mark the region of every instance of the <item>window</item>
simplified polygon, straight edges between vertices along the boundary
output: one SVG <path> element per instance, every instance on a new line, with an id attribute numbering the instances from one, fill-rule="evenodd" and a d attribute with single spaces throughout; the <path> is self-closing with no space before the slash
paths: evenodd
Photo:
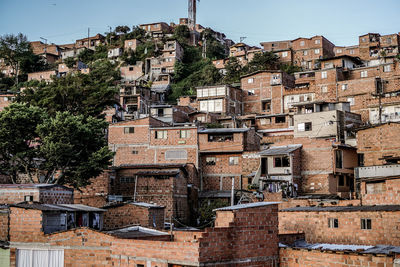
<path id="1" fill-rule="evenodd" d="M 320 54 L 320 49 L 315 49 L 314 52 L 316 54 Z"/>
<path id="2" fill-rule="evenodd" d="M 255 93 L 254 89 L 246 91 L 248 92 L 248 95 L 255 95 Z"/>
<path id="3" fill-rule="evenodd" d="M 327 77 L 327 72 L 326 71 L 322 71 L 321 74 L 321 79 L 326 79 Z"/>
<path id="4" fill-rule="evenodd" d="M 339 150 L 335 150 L 335 152 L 336 158 L 335 156 L 336 162 L 335 160 L 336 164 L 336 168 L 343 168 L 343 151 Z"/>
<path id="5" fill-rule="evenodd" d="M 321 92 L 323 93 L 327 93 L 328 91 L 328 87 L 326 85 L 322 85 L 324 86 L 321 86 Z"/>
<path id="6" fill-rule="evenodd" d="M 345 186 L 345 176 L 341 175 L 340 174 L 338 181 L 338 186 Z"/>
<path id="7" fill-rule="evenodd" d="M 336 52 L 337 53 L 339 54 L 342 53 L 342 49 L 337 49 Z"/>
<path id="8" fill-rule="evenodd" d="M 134 127 L 124 127 L 124 134 L 133 134 L 134 132 Z"/>
<path id="9" fill-rule="evenodd" d="M 282 52 L 282 57 L 287 57 L 288 56 L 288 52 Z"/>
<path id="10" fill-rule="evenodd" d="M 208 142 L 218 142 L 233 141 L 233 134 L 209 134 L 208 137 Z"/>
<path id="11" fill-rule="evenodd" d="M 45 266 L 60 267 L 64 266 L 64 250 L 49 250 L 17 249 L 16 256 L 17 266 Z"/>
<path id="12" fill-rule="evenodd" d="M 350 54 L 354 54 L 355 52 L 352 48 L 350 51 Z"/>
<path id="13" fill-rule="evenodd" d="M 360 167 L 364 166 L 364 154 L 360 153 L 358 155 L 358 166 L 360 166 Z"/>
<path id="14" fill-rule="evenodd" d="M 274 157 L 274 167 L 290 167 L 290 160 L 288 156 L 280 156 L 278 157 Z"/>
<path id="15" fill-rule="evenodd" d="M 304 50 L 303 53 L 304 56 L 308 55 L 308 51 L 306 50 Z"/>
<path id="16" fill-rule="evenodd" d="M 269 118 L 263 118 L 265 119 L 260 119 L 260 124 L 263 125 L 270 125 L 271 123 L 271 119 Z"/>
<path id="17" fill-rule="evenodd" d="M 298 130 L 299 132 L 308 131 L 312 131 L 312 122 L 308 122 L 304 123 L 299 123 L 298 126 Z"/>
<path id="18" fill-rule="evenodd" d="M 129 67 L 129 71 L 133 71 L 134 68 L 133 67 Z"/>
<path id="19" fill-rule="evenodd" d="M 286 122 L 286 118 L 284 117 L 275 117 L 275 123 L 285 123 Z"/>
<path id="20" fill-rule="evenodd" d="M 249 84 L 254 83 L 254 78 L 249 78 L 248 81 Z"/>
<path id="21" fill-rule="evenodd" d="M 343 90 L 347 90 L 348 89 L 348 85 L 346 84 L 342 84 L 341 89 Z"/>
<path id="22" fill-rule="evenodd" d="M 391 65 L 386 65 L 383 67 L 383 71 L 386 72 L 390 72 L 391 70 Z"/>
<path id="23" fill-rule="evenodd" d="M 269 112 L 271 108 L 271 102 L 269 101 L 265 101 L 267 102 L 262 102 L 262 110 L 265 111 Z"/>
<path id="24" fill-rule="evenodd" d="M 216 165 L 216 158 L 214 157 L 206 157 L 206 165 Z"/>
<path id="25" fill-rule="evenodd" d="M 367 219 L 363 218 L 361 220 L 361 229 L 372 229 L 372 224 L 371 219 Z"/>
<path id="26" fill-rule="evenodd" d="M 145 265 L 143 264 L 136 264 L 136 267 L 145 267 Z"/>
<path id="27" fill-rule="evenodd" d="M 347 97 L 347 102 L 351 103 L 350 104 L 350 106 L 354 106 L 355 105 L 355 101 L 354 97 L 349 97 L 348 99 Z"/>
<path id="28" fill-rule="evenodd" d="M 170 150 L 165 152 L 165 160 L 174 160 L 187 159 L 187 151 L 185 150 Z"/>
<path id="29" fill-rule="evenodd" d="M 386 40 L 387 45 L 388 44 L 391 44 L 392 42 L 392 40 L 389 36 Z"/>
<path id="30" fill-rule="evenodd" d="M 377 182 L 367 182 L 366 185 L 366 194 L 380 194 L 386 191 L 385 183 L 384 181 L 381 181 Z"/>
<path id="31" fill-rule="evenodd" d="M 180 138 L 189 138 L 190 136 L 190 131 L 188 130 L 180 130 Z"/>
<path id="32" fill-rule="evenodd" d="M 320 44 L 321 42 L 321 40 L 320 39 L 316 39 L 315 42 L 315 44 Z"/>
<path id="33" fill-rule="evenodd" d="M 305 44 L 304 40 L 303 42 L 302 40 L 300 43 L 300 46 L 304 46 Z"/>
<path id="34" fill-rule="evenodd" d="M 362 79 L 363 78 L 368 77 L 368 72 L 366 71 L 361 71 L 360 75 Z"/>
<path id="35" fill-rule="evenodd" d="M 136 150 L 132 150 L 132 154 L 137 155 L 138 153 L 138 151 Z"/>
<path id="36" fill-rule="evenodd" d="M 229 157 L 229 165 L 238 165 L 239 163 L 239 157 L 235 156 L 236 157 Z"/>
<path id="37" fill-rule="evenodd" d="M 338 228 L 338 219 L 336 218 L 328 218 L 328 227 L 331 228 Z"/>
<path id="38" fill-rule="evenodd" d="M 160 131 L 155 131 L 155 138 L 158 139 L 167 139 L 167 132 L 166 130 L 162 130 Z"/>

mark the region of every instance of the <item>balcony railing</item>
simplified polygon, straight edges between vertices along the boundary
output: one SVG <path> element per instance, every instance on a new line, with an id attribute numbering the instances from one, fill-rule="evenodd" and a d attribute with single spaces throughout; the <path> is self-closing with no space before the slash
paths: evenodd
<path id="1" fill-rule="evenodd" d="M 368 178 L 381 178 L 387 177 L 400 176 L 400 164 L 395 164 L 397 165 L 383 165 L 377 166 L 361 167 L 355 168 L 355 176 L 357 179 Z"/>

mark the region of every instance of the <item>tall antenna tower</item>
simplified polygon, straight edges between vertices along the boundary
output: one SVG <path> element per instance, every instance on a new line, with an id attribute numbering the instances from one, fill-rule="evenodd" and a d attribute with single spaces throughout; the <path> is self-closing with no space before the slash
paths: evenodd
<path id="1" fill-rule="evenodd" d="M 188 0 L 188 26 L 190 30 L 194 30 L 196 25 L 196 14 L 197 4 L 197 0 Z"/>

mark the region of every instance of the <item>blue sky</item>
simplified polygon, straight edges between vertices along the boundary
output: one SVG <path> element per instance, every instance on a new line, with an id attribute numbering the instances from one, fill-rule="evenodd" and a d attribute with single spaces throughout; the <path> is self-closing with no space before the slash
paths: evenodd
<path id="1" fill-rule="evenodd" d="M 227 37 L 237 42 L 241 36 L 247 37 L 246 42 L 252 45 L 258 45 L 263 41 L 294 39 L 298 37 L 310 37 L 314 35 L 323 35 L 337 45 L 353 45 L 358 43 L 358 36 L 368 32 L 377 32 L 383 34 L 395 33 L 400 31 L 400 0 L 394 0 L 291 0 L 202 0 L 198 5 L 197 21 L 202 25 L 225 33 Z M 0 0 L 0 34 L 21 32 L 27 35 L 30 41 L 38 40 L 43 37 L 54 43 L 71 43 L 75 40 L 87 36 L 87 27 L 94 34 L 108 32 L 108 26 L 126 25 L 130 26 L 145 23 L 162 21 L 169 22 L 178 22 L 179 17 L 187 17 L 187 0 Z"/>

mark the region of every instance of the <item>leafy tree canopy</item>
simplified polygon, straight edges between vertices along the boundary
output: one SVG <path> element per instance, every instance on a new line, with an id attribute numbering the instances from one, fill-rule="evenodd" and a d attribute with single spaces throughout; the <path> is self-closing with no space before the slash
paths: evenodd
<path id="1" fill-rule="evenodd" d="M 129 32 L 130 30 L 131 29 L 127 26 L 118 26 L 115 28 L 115 32 L 117 33 L 121 33 L 120 34 L 122 33 L 125 34 Z"/>
<path id="2" fill-rule="evenodd" d="M 52 117 L 48 115 L 46 110 L 38 107 L 15 103 L 0 112 L 0 141 L 0 173 L 11 176 L 14 183 L 22 175 L 27 175 L 31 182 L 69 184 L 77 188 L 88 184 L 90 178 L 98 176 L 102 171 L 110 165 L 113 154 L 108 148 L 104 134 L 107 124 L 104 120 L 84 115 L 73 115 L 69 112 L 58 112 Z"/>
<path id="3" fill-rule="evenodd" d="M 67 111 L 74 115 L 80 115 L 91 116 L 100 118 L 104 117 L 103 111 L 108 107 L 115 105 L 117 102 L 116 96 L 118 91 L 114 83 L 120 78 L 119 72 L 112 63 L 106 60 L 99 60 L 90 65 L 91 70 L 89 74 L 74 73 L 55 79 L 50 83 L 40 83 L 36 86 L 29 87 L 22 92 L 17 98 L 18 102 L 26 103 L 43 108 L 51 115 L 55 115 L 59 111 Z"/>
<path id="4" fill-rule="evenodd" d="M 14 84 L 17 84 L 22 80 L 26 79 L 26 73 L 44 70 L 48 68 L 47 64 L 43 60 L 40 56 L 34 54 L 31 49 L 30 44 L 26 36 L 21 33 L 16 35 L 12 34 L 6 34 L 0 37 L 0 58 L 4 59 L 5 66 L 10 66 L 15 74 L 14 79 Z"/>

